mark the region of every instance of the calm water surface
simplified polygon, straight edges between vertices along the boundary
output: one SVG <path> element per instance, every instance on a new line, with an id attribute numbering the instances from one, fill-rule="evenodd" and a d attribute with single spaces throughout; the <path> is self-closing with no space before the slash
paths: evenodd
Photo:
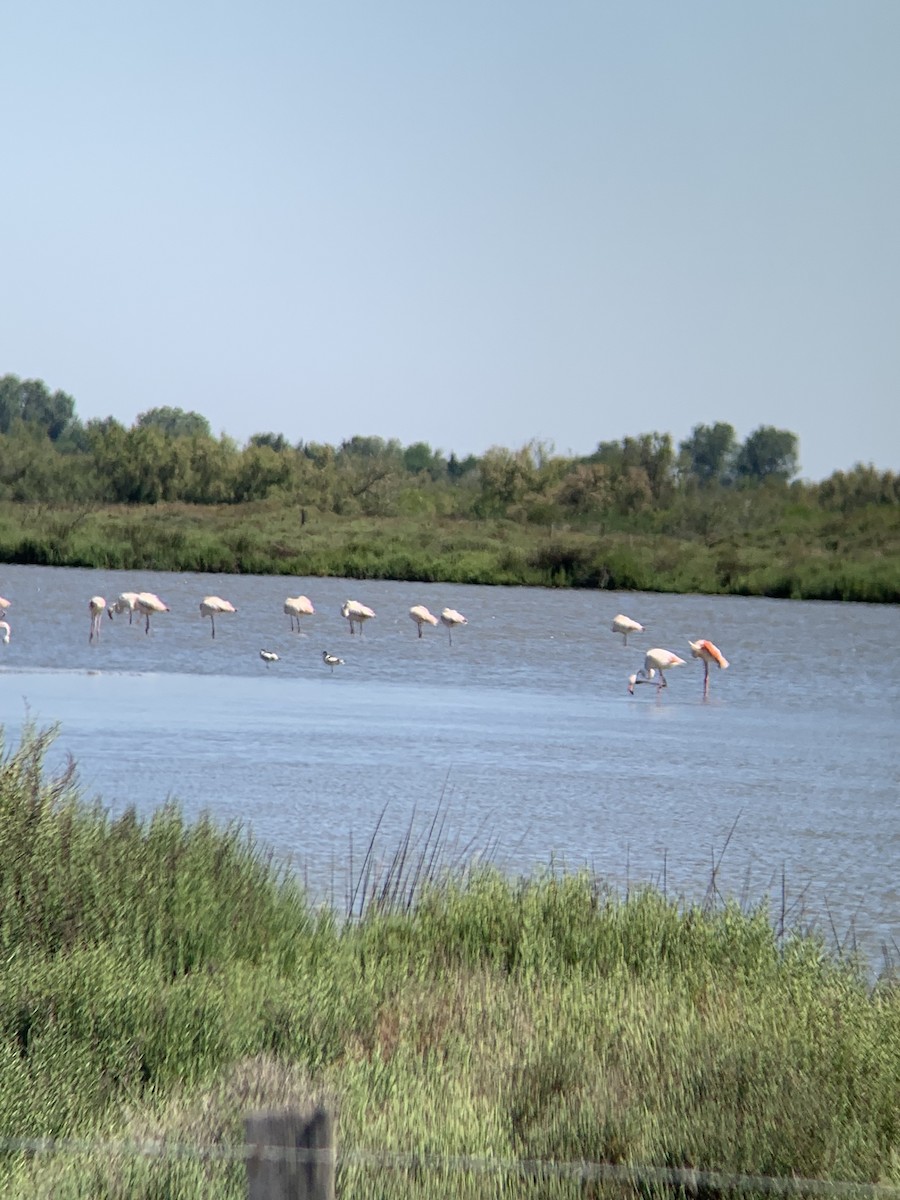
<path id="1" fill-rule="evenodd" d="M 378 827 L 379 852 L 387 859 L 409 827 L 423 832 L 440 807 L 448 853 L 482 852 L 509 872 L 528 872 L 554 863 L 593 869 L 619 888 L 650 881 L 699 900 L 720 857 L 720 890 L 750 902 L 786 887 L 791 913 L 862 949 L 876 966 L 900 945 L 900 678 L 888 667 L 900 641 L 900 612 L 890 607 L 727 598 L 237 576 L 115 572 L 8 566 L 0 570 L 0 593 L 11 600 L 12 641 L 0 649 L 0 720 L 12 745 L 26 720 L 59 726 L 53 761 L 74 755 L 83 789 L 117 812 L 132 803 L 145 815 L 173 796 L 191 817 L 206 809 L 222 822 L 239 820 L 279 856 L 299 865 L 314 890 L 342 902 L 350 883 L 350 863 Z M 625 682 L 651 645 L 688 655 L 687 638 L 711 637 L 732 665 L 712 677 L 710 702 L 702 701 L 702 666 L 694 661 L 672 673 L 661 697 L 649 686 L 628 697 Z M 155 590 L 172 610 L 152 620 L 150 635 L 124 618 L 104 620 L 100 645 L 88 645 L 90 595 Z M 429 629 L 420 641 L 406 612 L 415 603 L 460 609 L 470 621 L 449 643 L 445 629 Z M 214 642 L 197 606 L 207 592 L 226 596 L 240 611 L 219 620 Z M 376 610 L 362 637 L 351 636 L 338 608 L 350 596 Z M 303 591 L 318 611 L 291 635 L 282 600 Z M 625 647 L 608 625 L 620 610 L 648 626 Z M 347 660 L 332 676 L 320 659 L 324 648 Z M 263 646 L 282 656 L 270 669 L 257 656 Z"/>

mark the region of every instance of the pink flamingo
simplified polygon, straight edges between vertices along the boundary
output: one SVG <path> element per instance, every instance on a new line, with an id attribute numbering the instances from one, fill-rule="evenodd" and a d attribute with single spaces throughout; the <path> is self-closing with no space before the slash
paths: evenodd
<path id="1" fill-rule="evenodd" d="M 290 627 L 293 632 L 295 619 L 297 632 L 300 632 L 301 616 L 315 615 L 315 609 L 309 598 L 304 595 L 289 597 L 284 601 L 283 612 L 290 617 Z"/>
<path id="2" fill-rule="evenodd" d="M 134 606 L 137 611 L 146 617 L 145 634 L 149 633 L 151 614 L 155 613 L 170 612 L 169 607 L 155 594 L 143 592 L 137 595 Z"/>
<path id="3" fill-rule="evenodd" d="M 425 605 L 416 605 L 410 608 L 409 613 L 410 618 L 417 624 L 418 634 L 419 639 L 423 636 L 423 625 L 435 626 L 439 623 L 438 618 L 431 613 Z"/>
<path id="4" fill-rule="evenodd" d="M 701 659 L 704 664 L 704 699 L 708 698 L 709 690 L 709 668 L 711 663 L 715 663 L 720 669 L 727 669 L 729 665 L 728 661 L 715 644 L 708 640 L 702 639 L 696 642 L 690 641 L 688 643 L 691 649 L 692 657 Z"/>
<path id="5" fill-rule="evenodd" d="M 200 611 L 201 617 L 209 616 L 211 621 L 212 633 L 212 637 L 215 638 L 215 629 L 214 618 L 216 614 L 229 613 L 234 613 L 238 611 L 232 603 L 217 596 L 206 596 L 200 603 Z"/>
<path id="6" fill-rule="evenodd" d="M 685 660 L 676 655 L 672 652 L 661 648 L 653 648 L 646 652 L 643 668 L 629 677 L 628 684 L 628 693 L 634 695 L 634 689 L 636 685 L 654 682 L 658 692 L 668 685 L 663 671 L 685 664 Z M 657 672 L 659 676 L 659 681 L 655 682 Z"/>
<path id="7" fill-rule="evenodd" d="M 462 626 L 468 623 L 467 618 L 457 611 L 449 608 L 444 608 L 440 615 L 441 622 L 448 630 L 449 643 L 452 647 L 452 629 L 457 626 Z"/>
<path id="8" fill-rule="evenodd" d="M 108 615 L 112 620 L 112 612 L 107 610 L 107 606 L 105 598 L 101 596 L 93 596 L 89 602 L 89 610 L 91 618 L 89 641 L 90 644 L 96 639 L 99 643 L 102 617 L 104 611 L 108 611 Z"/>
<path id="9" fill-rule="evenodd" d="M 644 626 L 632 619 L 622 614 L 617 614 L 613 619 L 611 627 L 613 632 L 623 634 L 623 644 L 627 646 L 627 638 L 629 633 L 644 632 Z"/>

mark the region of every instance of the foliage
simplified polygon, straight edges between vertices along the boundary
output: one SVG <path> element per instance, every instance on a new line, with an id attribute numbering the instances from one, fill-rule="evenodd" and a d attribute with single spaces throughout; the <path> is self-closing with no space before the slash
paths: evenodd
<path id="1" fill-rule="evenodd" d="M 735 471 L 738 477 L 754 480 L 778 479 L 786 482 L 795 475 L 798 467 L 798 438 L 792 433 L 769 426 L 762 426 L 748 436 L 735 457 Z"/>
<path id="2" fill-rule="evenodd" d="M 683 471 L 704 486 L 716 483 L 728 483 L 737 453 L 737 438 L 734 428 L 726 423 L 718 422 L 712 426 L 696 425 L 687 440 L 680 445 L 679 452 Z"/>
<path id="3" fill-rule="evenodd" d="M 138 429 L 155 429 L 172 437 L 211 437 L 209 421 L 197 412 L 186 412 L 179 407 L 162 406 L 150 409 L 138 415 L 135 424 Z"/>
<path id="4" fill-rule="evenodd" d="M 395 1197 L 583 1196 L 582 1184 L 559 1175 L 531 1179 L 505 1164 L 605 1163 L 900 1184 L 900 1119 L 895 1098 L 900 1059 L 900 990 L 887 978 L 874 988 L 812 935 L 773 928 L 765 906 L 688 905 L 648 887 L 617 897 L 588 874 L 545 873 L 514 881 L 491 869 L 446 861 L 426 838 L 418 861 L 405 842 L 384 875 L 360 877 L 361 911 L 342 921 L 331 908 L 318 908 L 237 829 L 185 821 L 170 804 L 143 822 L 131 811 L 116 818 L 80 799 L 71 770 L 48 777 L 43 765 L 51 734 L 29 729 L 0 765 L 0 1028 L 0 1123 L 7 1137 L 84 1138 L 94 1151 L 46 1156 L 8 1150 L 0 1159 L 0 1185 L 5 1196 L 243 1196 L 242 1170 L 214 1152 L 240 1140 L 242 1112 L 322 1096 L 339 1111 L 340 1194 Z M 166 1155 L 144 1160 L 127 1145 L 151 1140 Z M 487 1173 L 460 1169 L 462 1157 L 495 1166 Z"/>
<path id="5" fill-rule="evenodd" d="M 729 424 L 697 425 L 676 450 L 669 434 L 654 433 L 601 442 L 589 457 L 564 457 L 538 440 L 516 449 L 498 446 L 462 460 L 419 441 L 408 446 L 376 436 L 353 436 L 338 447 L 302 442 L 292 447 L 281 433 L 257 433 L 242 449 L 229 437 L 212 438 L 204 416 L 163 405 L 141 414 L 130 429 L 112 418 L 79 423 L 70 397 L 8 374 L 0 382 L 0 557 L 8 561 L 183 570 L 231 570 L 567 586 L 596 586 L 898 601 L 899 476 L 859 464 L 816 485 L 790 480 L 797 470 L 798 440 L 791 432 L 762 425 L 740 445 Z M 366 539 L 357 536 L 359 522 L 366 523 Z"/>

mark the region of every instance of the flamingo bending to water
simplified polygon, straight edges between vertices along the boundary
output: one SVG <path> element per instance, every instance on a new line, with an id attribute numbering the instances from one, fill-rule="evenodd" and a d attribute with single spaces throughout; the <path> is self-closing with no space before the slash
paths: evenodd
<path id="1" fill-rule="evenodd" d="M 237 610 L 234 605 L 218 596 L 207 596 L 200 603 L 200 611 L 201 617 L 209 616 L 211 621 L 212 633 L 212 637 L 215 638 L 215 629 L 214 618 L 216 614 L 229 613 L 235 613 Z"/>
<path id="2" fill-rule="evenodd" d="M 438 617 L 431 613 L 425 605 L 416 605 L 410 608 L 409 613 L 410 618 L 417 624 L 418 634 L 419 639 L 423 636 L 423 625 L 436 626 L 439 622 Z"/>
<path id="3" fill-rule="evenodd" d="M 107 610 L 107 604 L 105 598 L 101 596 L 93 596 L 89 602 L 89 610 L 91 618 L 89 641 L 90 644 L 96 639 L 99 643 L 102 617 L 104 611 L 108 611 L 108 615 L 112 620 L 112 612 Z"/>
<path id="4" fill-rule="evenodd" d="M 715 663 L 720 669 L 727 669 L 729 665 L 728 661 L 715 644 L 708 640 L 702 639 L 695 642 L 689 640 L 688 644 L 691 649 L 692 657 L 701 659 L 704 664 L 704 699 L 708 698 L 709 688 L 709 668 L 711 663 Z"/>
<path id="5" fill-rule="evenodd" d="M 284 601 L 283 612 L 290 617 L 290 629 L 294 631 L 294 622 L 296 619 L 296 630 L 300 632 L 300 617 L 315 614 L 315 609 L 309 598 L 304 595 L 295 597 L 289 597 Z"/>
<path id="6" fill-rule="evenodd" d="M 130 592 L 122 592 L 112 604 L 109 609 L 110 617 L 115 613 L 120 615 L 126 612 L 129 614 L 129 624 L 133 623 L 133 615 L 136 610 L 137 606 L 138 593 Z"/>
<path id="7" fill-rule="evenodd" d="M 644 632 L 644 626 L 623 614 L 617 614 L 613 619 L 611 627 L 612 631 L 623 635 L 623 644 L 627 646 L 627 638 L 629 633 Z"/>
<path id="8" fill-rule="evenodd" d="M 354 632 L 354 625 L 358 623 L 360 636 L 362 636 L 364 621 L 375 617 L 374 610 L 355 600 L 346 600 L 341 609 L 341 615 L 349 621 L 351 636 Z"/>
<path id="9" fill-rule="evenodd" d="M 629 677 L 628 684 L 628 693 L 633 695 L 635 686 L 641 684 L 654 682 L 658 693 L 668 685 L 663 671 L 685 664 L 685 660 L 670 651 L 659 648 L 653 648 L 646 652 L 643 668 Z M 658 672 L 659 682 L 655 681 Z"/>
<path id="10" fill-rule="evenodd" d="M 462 626 L 467 624 L 467 618 L 457 611 L 449 608 L 444 608 L 440 615 L 441 622 L 448 630 L 449 643 L 452 647 L 452 629 L 457 626 Z"/>

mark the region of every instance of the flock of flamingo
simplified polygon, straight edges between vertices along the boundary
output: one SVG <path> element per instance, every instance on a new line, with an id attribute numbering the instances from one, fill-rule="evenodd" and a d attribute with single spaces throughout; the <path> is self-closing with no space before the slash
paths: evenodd
<path id="1" fill-rule="evenodd" d="M 149 633 L 151 615 L 170 612 L 169 606 L 156 594 L 147 592 L 123 592 L 109 605 L 103 596 L 91 596 L 88 605 L 90 620 L 89 643 L 99 642 L 104 611 L 110 618 L 127 613 L 131 624 L 136 612 L 145 622 L 145 633 Z M 647 650 L 642 667 L 628 677 L 628 692 L 633 696 L 636 685 L 647 684 L 655 686 L 658 694 L 668 686 L 664 671 L 686 664 L 686 660 L 671 651 L 658 647 Z M 409 616 L 416 625 L 418 637 L 423 637 L 423 629 L 441 624 L 447 629 L 450 646 L 454 628 L 467 625 L 467 618 L 455 609 L 444 608 L 437 617 L 425 605 L 414 605 L 409 610 Z M 710 682 L 710 665 L 726 670 L 730 663 L 711 640 L 688 641 L 692 658 L 700 659 L 704 666 L 703 697 L 708 699 Z M 349 599 L 340 607 L 341 616 L 348 621 L 351 635 L 358 631 L 362 637 L 364 623 L 377 615 L 372 609 L 358 601 Z M 237 613 L 236 606 L 221 597 L 209 594 L 199 602 L 200 617 L 210 619 L 212 639 L 216 637 L 215 620 L 217 615 Z M 301 595 L 284 600 L 283 611 L 290 618 L 290 630 L 299 632 L 302 618 L 315 615 L 315 608 L 307 596 Z M 627 646 L 629 634 L 643 633 L 646 627 L 624 614 L 617 614 L 612 620 L 611 631 L 623 635 L 623 644 Z M 322 661 L 333 673 L 336 666 L 344 665 L 344 659 L 323 649 Z M 279 661 L 279 654 L 263 647 L 258 654 L 266 666 Z M 11 631 L 9 622 L 4 619 L 0 621 L 0 639 L 5 645 L 10 643 Z M 12 602 L 0 596 L 0 612 L 5 617 Z"/>
<path id="2" fill-rule="evenodd" d="M 630 675 L 628 681 L 628 692 L 633 696 L 636 685 L 653 684 L 657 689 L 657 695 L 668 685 L 664 671 L 686 664 L 686 660 L 671 651 L 657 647 L 646 651 L 643 665 L 638 671 Z M 710 677 L 709 672 L 710 665 L 714 664 L 721 669 L 728 668 L 729 662 L 713 642 L 706 639 L 688 642 L 692 657 L 702 660 L 704 667 L 703 693 L 704 699 L 708 698 Z M 623 614 L 616 614 L 611 625 L 612 632 L 623 634 L 623 644 L 627 645 L 628 633 L 644 632 L 644 626 Z"/>
<path id="3" fill-rule="evenodd" d="M 131 625 L 136 612 L 145 622 L 145 633 L 149 634 L 151 615 L 169 612 L 169 607 L 157 594 L 146 592 L 123 592 L 111 603 L 99 595 L 91 597 L 88 603 L 90 619 L 89 643 L 99 642 L 104 612 L 110 618 L 127 613 Z M 409 616 L 416 624 L 419 638 L 423 637 L 423 627 L 443 624 L 447 629 L 451 646 L 453 629 L 467 624 L 467 618 L 455 609 L 445 608 L 437 617 L 423 605 L 415 605 L 409 611 Z M 351 635 L 358 631 L 361 637 L 365 621 L 375 618 L 375 611 L 357 600 L 346 600 L 340 610 L 342 617 L 348 621 Z M 315 608 L 307 596 L 301 595 L 284 600 L 283 613 L 289 617 L 291 631 L 300 631 L 302 618 L 315 615 Z M 237 613 L 237 608 L 229 601 L 213 594 L 200 600 L 199 609 L 201 617 L 210 619 L 212 639 L 216 637 L 215 620 L 217 615 Z M 333 673 L 335 666 L 345 665 L 345 660 L 325 650 L 322 654 L 323 662 Z M 259 658 L 268 666 L 280 660 L 279 655 L 271 649 L 261 648 Z M 0 624 L 0 632 L 3 642 L 9 644 L 11 629 L 4 619 Z M 0 610 L 5 614 L 11 602 L 0 596 Z"/>

